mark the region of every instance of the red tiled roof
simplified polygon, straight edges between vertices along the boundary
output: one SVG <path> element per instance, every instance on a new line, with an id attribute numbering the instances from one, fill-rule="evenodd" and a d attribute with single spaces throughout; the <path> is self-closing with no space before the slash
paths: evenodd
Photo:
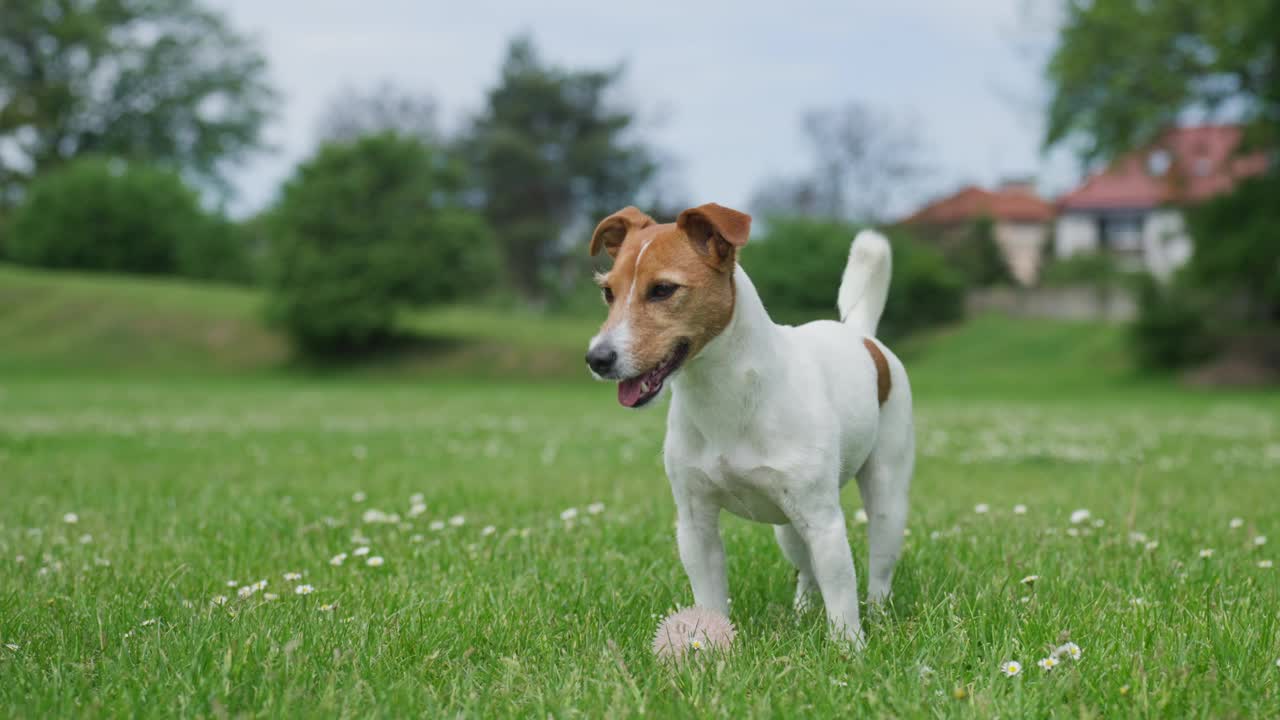
<path id="1" fill-rule="evenodd" d="M 1081 186 L 1059 199 L 1061 209 L 1143 209 L 1167 204 L 1194 203 L 1231 189 L 1237 180 L 1264 172 L 1268 161 L 1264 154 L 1235 155 L 1235 151 L 1241 139 L 1240 126 L 1199 126 L 1173 129 L 1146 148 L 1121 156 L 1107 169 L 1088 178 Z M 1167 166 L 1162 173 L 1152 156 L 1162 152 Z"/>
<path id="2" fill-rule="evenodd" d="M 1057 214 L 1053 205 L 1040 198 L 1028 189 L 1007 188 L 996 191 L 989 191 L 976 186 L 969 186 L 951 195 L 928 204 L 903 221 L 904 224 L 946 225 L 975 220 L 985 216 L 997 220 L 1029 222 L 1048 222 Z"/>

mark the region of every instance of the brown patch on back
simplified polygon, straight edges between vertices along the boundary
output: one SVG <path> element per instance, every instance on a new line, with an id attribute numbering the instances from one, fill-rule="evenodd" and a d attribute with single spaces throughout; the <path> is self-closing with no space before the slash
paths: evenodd
<path id="1" fill-rule="evenodd" d="M 878 345 L 869 338 L 864 338 L 863 342 L 873 360 L 876 369 L 877 379 L 878 400 L 881 407 L 887 400 L 891 390 L 891 377 L 887 360 Z"/>

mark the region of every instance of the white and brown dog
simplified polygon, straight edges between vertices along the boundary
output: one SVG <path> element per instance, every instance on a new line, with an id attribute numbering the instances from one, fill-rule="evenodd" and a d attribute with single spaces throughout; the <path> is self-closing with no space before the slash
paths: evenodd
<path id="1" fill-rule="evenodd" d="M 833 632 L 857 645 L 862 644 L 856 576 L 839 495 L 848 478 L 856 475 L 870 525 L 869 604 L 889 597 L 893 571 L 902 546 L 914 460 L 912 404 L 906 373 L 900 361 L 873 337 L 886 300 L 890 273 L 890 247 L 882 235 L 865 230 L 854 239 L 836 302 L 843 322 L 819 321 L 796 327 L 773 324 L 749 277 L 737 264 L 737 250 L 747 243 L 751 217 L 713 203 L 683 211 L 675 224 L 660 224 L 632 206 L 603 219 L 591 237 L 591 254 L 603 249 L 615 260 L 609 273 L 597 277 L 610 313 L 600 332 L 591 341 L 586 360 L 596 378 L 617 380 L 619 403 L 636 408 L 653 400 L 668 383 L 673 389 L 663 456 L 676 503 L 678 550 L 692 586 L 696 604 L 728 614 L 729 604 L 724 550 L 719 530 L 720 510 L 774 525 L 777 542 L 798 573 L 795 603 L 802 608 L 815 588 L 820 591 Z"/>

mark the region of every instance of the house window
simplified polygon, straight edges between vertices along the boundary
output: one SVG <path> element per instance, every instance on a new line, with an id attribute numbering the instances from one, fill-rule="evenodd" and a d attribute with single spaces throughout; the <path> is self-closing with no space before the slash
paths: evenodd
<path id="1" fill-rule="evenodd" d="M 1143 218 L 1139 215 L 1124 215 L 1126 216 L 1105 217 L 1100 220 L 1099 234 L 1101 238 L 1103 247 L 1107 250 L 1118 255 L 1141 255 L 1143 248 L 1142 238 Z"/>
<path id="2" fill-rule="evenodd" d="M 1147 170 L 1150 175 L 1157 177 L 1162 177 L 1168 172 L 1172 164 L 1172 156 L 1167 150 L 1159 149 L 1149 153 L 1147 157 Z"/>

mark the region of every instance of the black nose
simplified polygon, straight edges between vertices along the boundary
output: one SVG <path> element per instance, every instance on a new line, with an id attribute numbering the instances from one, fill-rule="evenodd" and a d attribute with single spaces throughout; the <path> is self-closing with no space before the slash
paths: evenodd
<path id="1" fill-rule="evenodd" d="M 600 375 L 608 374 L 612 369 L 617 359 L 617 353 L 612 349 L 606 346 L 602 346 L 590 350 L 586 356 L 586 362 L 591 369 L 596 373 Z"/>

